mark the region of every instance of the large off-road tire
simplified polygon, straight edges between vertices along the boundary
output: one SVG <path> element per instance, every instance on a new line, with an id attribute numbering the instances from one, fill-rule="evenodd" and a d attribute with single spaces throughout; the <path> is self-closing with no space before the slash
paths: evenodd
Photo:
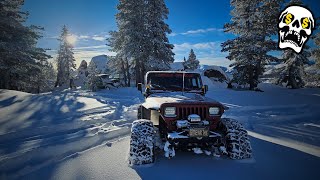
<path id="1" fill-rule="evenodd" d="M 155 134 L 153 124 L 150 120 L 141 119 L 133 122 L 131 130 L 130 148 L 129 157 L 129 164 L 134 165 L 139 165 L 153 163 L 154 161 L 154 138 Z"/>
<path id="2" fill-rule="evenodd" d="M 228 156 L 232 159 L 240 159 L 251 158 L 252 156 L 252 150 L 249 138 L 247 132 L 242 125 L 237 121 L 233 119 L 226 118 L 222 118 L 221 121 L 221 125 L 224 132 L 225 138 L 224 136 L 225 140 L 226 151 L 228 152 Z"/>

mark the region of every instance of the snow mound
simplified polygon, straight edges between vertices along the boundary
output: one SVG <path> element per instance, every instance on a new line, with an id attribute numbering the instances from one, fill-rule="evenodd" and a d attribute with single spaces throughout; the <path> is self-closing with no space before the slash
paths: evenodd
<path id="1" fill-rule="evenodd" d="M 108 69 L 107 63 L 109 62 L 108 56 L 106 55 L 98 55 L 100 56 L 96 56 L 91 59 L 89 66 L 94 67 L 95 67 L 98 73 L 104 73 L 106 69 Z"/>

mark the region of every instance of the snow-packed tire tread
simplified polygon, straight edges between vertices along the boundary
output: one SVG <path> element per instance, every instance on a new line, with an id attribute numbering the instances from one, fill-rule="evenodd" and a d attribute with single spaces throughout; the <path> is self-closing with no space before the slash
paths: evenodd
<path id="1" fill-rule="evenodd" d="M 226 118 L 222 118 L 221 121 L 224 127 L 225 133 L 226 147 L 228 154 L 231 159 L 240 159 L 251 158 L 252 156 L 252 150 L 249 138 L 247 132 L 242 125 L 242 124 L 237 121 L 233 119 Z"/>
<path id="2" fill-rule="evenodd" d="M 141 119 L 133 122 L 131 130 L 130 146 L 129 159 L 129 163 L 132 165 L 139 165 L 153 163 L 154 161 L 154 130 L 153 123 L 149 120 Z"/>

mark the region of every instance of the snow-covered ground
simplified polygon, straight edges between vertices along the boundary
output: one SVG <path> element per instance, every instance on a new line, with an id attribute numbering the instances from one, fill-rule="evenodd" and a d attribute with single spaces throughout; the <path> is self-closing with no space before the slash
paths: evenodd
<path id="1" fill-rule="evenodd" d="M 131 123 L 136 119 L 137 107 L 144 99 L 135 88 L 125 88 L 102 91 L 93 93 L 81 90 L 58 92 L 36 95 L 6 90 L 0 90 L 0 179 L 136 179 L 258 179 L 319 179 L 318 169 L 320 164 L 320 89 L 304 89 L 292 90 L 268 84 L 262 84 L 260 88 L 266 92 L 237 91 L 226 89 L 223 84 L 212 84 L 209 79 L 204 79 L 205 84 L 209 85 L 207 96 L 215 99 L 230 107 L 225 116 L 235 118 L 242 122 L 249 132 L 254 155 L 252 159 L 237 161 L 222 157 L 218 158 L 211 156 L 199 155 L 189 152 L 176 152 L 176 157 L 169 160 L 158 154 L 155 164 L 141 167 L 129 167 L 127 161 L 127 155 L 129 147 L 129 139 Z"/>

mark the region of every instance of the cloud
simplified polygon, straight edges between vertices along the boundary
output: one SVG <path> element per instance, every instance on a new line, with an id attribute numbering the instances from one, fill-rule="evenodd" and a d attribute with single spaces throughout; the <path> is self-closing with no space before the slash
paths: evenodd
<path id="1" fill-rule="evenodd" d="M 80 39 L 89 39 L 90 37 L 91 36 L 81 35 L 77 37 Z"/>
<path id="2" fill-rule="evenodd" d="M 202 43 L 197 43 L 193 44 L 189 43 L 175 44 L 174 43 L 174 47 L 173 51 L 177 52 L 178 51 L 186 51 L 186 50 L 190 51 L 190 49 L 199 50 L 207 50 L 220 48 L 220 42 L 206 42 Z"/>
<path id="3" fill-rule="evenodd" d="M 211 28 L 206 28 L 208 29 L 204 29 L 190 30 L 186 32 L 180 34 L 182 34 L 182 35 L 197 34 L 211 32 L 217 31 L 219 32 L 223 31 L 223 29 Z"/>
<path id="4" fill-rule="evenodd" d="M 99 34 L 91 35 L 82 35 L 72 34 L 73 39 L 76 41 L 87 41 L 91 40 L 98 41 L 106 41 L 106 39 L 110 36 L 108 35 L 97 35 Z M 60 37 L 58 36 L 49 36 L 45 38 L 49 39 L 57 39 Z"/>
<path id="5" fill-rule="evenodd" d="M 223 32 L 223 29 L 219 28 L 208 28 L 206 29 L 202 29 L 190 30 L 185 32 L 179 33 L 174 33 L 174 32 L 168 35 L 169 36 L 185 35 L 200 34 L 211 32 Z"/>
<path id="6" fill-rule="evenodd" d="M 77 39 L 80 40 L 89 41 L 87 40 L 102 41 L 106 41 L 106 40 L 108 36 L 109 35 L 77 35 Z"/>
<path id="7" fill-rule="evenodd" d="M 105 49 L 108 47 L 105 45 L 99 45 L 95 46 L 89 46 L 79 47 L 75 47 L 74 50 L 83 50 L 98 49 Z"/>
<path id="8" fill-rule="evenodd" d="M 178 35 L 179 34 L 173 32 L 169 34 L 167 35 L 171 37 Z"/>
<path id="9" fill-rule="evenodd" d="M 92 39 L 98 41 L 105 41 L 106 39 L 106 37 L 102 36 L 93 36 Z"/>

